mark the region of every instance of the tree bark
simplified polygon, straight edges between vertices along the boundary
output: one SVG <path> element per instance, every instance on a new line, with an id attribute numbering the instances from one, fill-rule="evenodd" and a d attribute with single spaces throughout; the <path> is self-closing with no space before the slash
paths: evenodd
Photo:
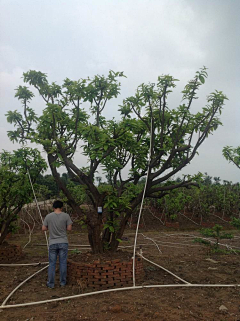
<path id="1" fill-rule="evenodd" d="M 2 244 L 6 237 L 7 236 L 10 223 L 7 225 L 8 224 L 5 225 L 2 233 L 1 232 L 0 241 L 0 246 Z"/>
<path id="2" fill-rule="evenodd" d="M 50 168 L 51 168 L 52 174 L 58 186 L 63 192 L 66 197 L 67 197 L 68 201 L 68 205 L 70 205 L 74 212 L 77 213 L 78 216 L 83 216 L 83 212 L 82 211 L 75 201 L 71 194 L 65 185 L 62 181 L 59 174 L 56 169 L 53 163 L 55 160 L 54 156 L 50 154 L 48 154 L 48 160 Z"/>
<path id="3" fill-rule="evenodd" d="M 0 245 L 2 244 L 6 237 L 9 232 L 9 228 L 10 224 L 14 221 L 16 221 L 16 219 L 11 219 L 9 218 L 6 222 L 3 228 L 3 231 L 1 232 L 0 241 Z"/>
<path id="4" fill-rule="evenodd" d="M 94 254 L 99 253 L 103 253 L 103 242 L 101 236 L 102 228 L 102 224 L 101 215 L 98 214 L 96 210 L 96 214 L 91 212 L 87 214 L 87 218 L 88 236 L 89 241 L 92 251 Z"/>

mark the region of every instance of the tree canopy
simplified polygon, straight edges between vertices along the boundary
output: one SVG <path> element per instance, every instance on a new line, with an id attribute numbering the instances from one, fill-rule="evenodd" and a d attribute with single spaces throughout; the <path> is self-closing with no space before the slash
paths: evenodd
<path id="1" fill-rule="evenodd" d="M 23 74 L 24 82 L 36 88 L 43 100 L 45 107 L 41 115 L 37 115 L 33 108 L 28 107 L 34 96 L 27 86 L 19 86 L 16 91 L 15 97 L 21 101 L 23 106 L 23 112 L 11 111 L 7 112 L 7 120 L 15 126 L 15 130 L 7 132 L 12 141 L 24 142 L 29 141 L 42 145 L 47 154 L 48 162 L 56 182 L 67 198 L 69 203 L 75 211 L 81 215 L 81 211 L 71 191 L 61 178 L 58 172 L 58 167 L 63 165 L 66 169 L 70 178 L 83 186 L 91 201 L 96 211 L 87 215 L 87 221 L 90 243 L 95 252 L 102 251 L 103 243 L 112 249 L 116 249 L 132 211 L 136 208 L 142 199 L 143 189 L 138 187 L 138 182 L 143 178 L 147 179 L 146 184 L 146 197 L 161 198 L 176 188 L 196 185 L 194 178 L 188 175 L 180 182 L 176 183 L 170 182 L 174 175 L 191 162 L 204 140 L 218 128 L 221 123 L 219 118 L 225 101 L 227 97 L 220 91 L 215 91 L 209 94 L 206 106 L 196 113 L 191 113 L 191 108 L 200 87 L 208 75 L 205 67 L 196 72 L 194 78 L 187 83 L 182 93 L 182 102 L 177 108 L 171 108 L 168 104 L 168 97 L 175 87 L 177 79 L 169 75 L 159 76 L 156 83 L 142 84 L 138 87 L 134 95 L 124 99 L 122 104 L 118 108 L 121 120 L 107 119 L 104 115 L 104 109 L 108 101 L 120 94 L 120 85 L 119 78 L 125 77 L 123 73 L 110 71 L 107 77 L 98 75 L 92 78 L 82 79 L 76 81 L 66 78 L 61 86 L 54 83 L 49 83 L 46 74 L 39 71 L 31 70 Z M 75 154 L 81 148 L 88 161 L 88 167 L 82 167 L 75 163 Z M 99 187 L 95 184 L 96 176 L 100 168 L 106 175 L 109 185 Z M 96 213 L 99 206 L 104 208 L 103 213 Z M 128 170 L 127 178 L 122 174 Z"/>
<path id="2" fill-rule="evenodd" d="M 27 173 L 28 169 L 33 182 L 34 182 L 41 172 L 47 167 L 46 163 L 42 158 L 39 151 L 36 149 L 26 148 L 22 148 L 10 153 L 4 150 L 0 154 L 0 229 L 1 233 L 0 238 L 0 244 L 3 242 L 8 232 L 14 229 L 13 222 L 17 219 L 17 215 L 21 209 L 23 205 L 31 201 L 33 196 L 31 187 Z"/>

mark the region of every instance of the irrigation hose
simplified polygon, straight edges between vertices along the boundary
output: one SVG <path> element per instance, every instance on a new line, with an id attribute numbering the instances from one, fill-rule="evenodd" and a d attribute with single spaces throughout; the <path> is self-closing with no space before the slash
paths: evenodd
<path id="1" fill-rule="evenodd" d="M 35 221 L 30 213 L 27 211 L 28 215 L 32 218 L 33 222 L 33 226 L 31 230 L 29 228 L 29 242 L 28 243 L 24 245 L 23 249 L 25 249 L 27 245 L 31 242 L 31 237 L 35 227 Z"/>
<path id="2" fill-rule="evenodd" d="M 41 301 L 24 303 L 21 304 L 9 305 L 0 306 L 0 310 L 2 309 L 13 308 L 29 306 L 42 304 L 61 301 L 68 300 L 80 297 L 84 297 L 105 293 L 109 293 L 119 291 L 133 290 L 137 289 L 154 288 L 180 288 L 184 287 L 188 288 L 199 287 L 236 287 L 234 288 L 240 287 L 240 284 L 232 285 L 234 284 L 180 284 L 170 284 L 168 285 L 154 285 L 136 286 L 121 288 L 111 289 L 98 291 L 87 293 L 70 296 Z"/>
<path id="3" fill-rule="evenodd" d="M 186 284 L 192 284 L 182 279 L 170 271 L 163 267 L 151 261 L 143 256 L 142 254 L 138 253 L 137 253 L 138 255 L 148 262 L 160 268 L 173 276 L 179 280 Z"/>
<path id="4" fill-rule="evenodd" d="M 154 243 L 154 244 L 157 248 L 160 254 L 162 254 L 162 252 L 159 247 L 157 243 L 156 244 L 155 240 L 146 236 L 142 233 L 139 234 L 142 235 L 145 239 L 149 240 Z"/>
<path id="5" fill-rule="evenodd" d="M 37 263 L 33 263 L 17 264 L 0 264 L 0 267 L 8 267 L 23 266 L 39 266 L 47 264 L 49 264 L 49 262 L 39 262 Z"/>
<path id="6" fill-rule="evenodd" d="M 32 182 L 31 177 L 28 169 L 27 172 L 29 179 L 30 183 L 33 193 L 36 205 L 37 205 L 38 211 L 43 225 L 43 218 L 38 204 L 36 196 Z M 49 248 L 49 245 L 46 231 L 44 232 L 45 236 L 47 245 L 47 248 Z"/>
<path id="7" fill-rule="evenodd" d="M 49 265 L 46 266 L 29 277 L 22 282 L 9 294 L 0 307 L 0 309 L 12 308 L 19 307 L 37 305 L 46 303 L 62 301 L 80 297 L 84 297 L 97 294 L 121 291 L 138 289 L 151 288 L 167 288 L 176 287 L 174 288 L 183 287 L 240 287 L 240 284 L 234 284 L 236 285 L 228 284 L 192 284 L 180 278 L 168 270 L 142 256 L 142 254 L 138 253 L 143 259 L 156 266 L 162 269 L 168 273 L 172 275 L 184 283 L 184 284 L 155 285 L 137 286 L 135 284 L 135 263 L 136 249 L 138 230 L 142 211 L 145 194 L 146 190 L 147 182 L 150 170 L 150 167 L 148 166 L 147 176 L 140 208 L 136 230 L 134 242 L 133 263 L 133 286 L 129 287 L 113 289 L 104 290 L 87 293 L 47 300 L 41 301 L 24 303 L 20 304 L 10 305 L 6 305 L 7 302 L 12 295 L 24 284 L 29 280 L 42 271 L 46 269 Z M 38 205 L 34 189 L 32 183 L 29 171 L 28 172 L 29 180 L 32 188 L 35 200 L 42 222 L 43 220 L 40 209 Z M 11 266 L 34 265 L 45 264 L 46 262 L 42 263 L 22 264 L 1 264 L 0 266 Z M 149 165 L 151 158 L 151 148 L 152 142 L 150 138 L 150 140 Z M 45 231 L 46 242 L 48 248 L 48 241 L 47 236 Z M 152 118 L 151 120 L 151 139 L 152 137 Z"/>
<path id="8" fill-rule="evenodd" d="M 6 303 L 9 299 L 17 290 L 18 289 L 29 280 L 33 277 L 47 268 L 48 268 L 49 265 L 46 266 L 38 271 L 36 272 L 32 275 L 19 284 L 7 297 L 4 301 L 0 307 L 0 309 L 4 306 L 5 306 Z"/>
<path id="9" fill-rule="evenodd" d="M 28 242 L 24 245 L 23 250 L 25 249 L 27 245 L 31 242 L 31 237 L 33 230 L 35 226 L 35 220 L 34 223 L 33 227 L 31 230 L 30 226 L 27 222 L 22 219 L 19 220 L 23 221 L 28 227 L 29 231 L 29 238 Z"/>
<path id="10" fill-rule="evenodd" d="M 191 284 L 188 282 L 180 278 L 179 277 L 163 267 L 149 260 L 139 253 L 136 253 L 139 255 L 145 260 L 154 265 L 162 269 L 168 273 L 172 275 L 184 283 L 186 284 L 182 285 L 155 285 L 141 286 L 137 286 L 122 288 L 113 289 L 105 290 L 94 292 L 84 294 L 76 295 L 68 297 L 64 297 L 56 299 L 40 301 L 20 304 L 14 305 L 6 305 L 7 302 L 12 295 L 24 284 L 33 277 L 48 267 L 48 265 L 43 268 L 32 275 L 18 285 L 8 296 L 4 301 L 0 307 L 0 309 L 7 308 L 26 306 L 41 304 L 51 302 L 65 300 L 80 297 L 97 294 L 108 292 L 128 290 L 133 289 L 152 288 L 156 287 L 160 288 L 188 286 L 189 287 L 240 287 L 240 284 L 233 285 L 231 284 L 226 285 L 218 284 Z M 38 262 L 40 263 L 17 264 L 0 264 L 0 266 L 27 266 L 32 265 L 37 266 L 43 264 L 48 264 L 48 262 Z M 150 244 L 145 244 L 148 245 L 152 245 Z M 189 233 L 188 236 L 190 236 Z"/>
<path id="11" fill-rule="evenodd" d="M 148 183 L 148 179 L 150 171 L 151 152 L 152 150 L 152 139 L 153 123 L 153 119 L 151 116 L 151 123 L 150 140 L 149 153 L 148 166 L 147 175 L 142 197 L 141 204 L 139 212 L 137 224 L 135 234 L 134 244 L 133 257 L 133 284 L 134 288 L 136 284 L 135 275 L 135 263 L 136 249 L 138 232 L 143 206 L 146 190 L 147 185 Z"/>

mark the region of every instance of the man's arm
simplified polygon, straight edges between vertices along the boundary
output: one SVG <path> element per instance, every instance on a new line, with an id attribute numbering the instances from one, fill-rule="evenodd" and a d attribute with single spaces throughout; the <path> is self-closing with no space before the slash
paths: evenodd
<path id="1" fill-rule="evenodd" d="M 73 223 L 69 215 L 68 214 L 68 218 L 66 223 L 67 227 L 67 231 L 71 231 L 72 229 L 72 225 Z"/>
<path id="2" fill-rule="evenodd" d="M 67 226 L 67 231 L 71 231 L 72 229 L 72 224 L 68 225 Z"/>
<path id="3" fill-rule="evenodd" d="M 42 231 L 47 231 L 48 229 L 48 215 L 47 215 L 44 220 L 43 223 L 42 227 Z"/>

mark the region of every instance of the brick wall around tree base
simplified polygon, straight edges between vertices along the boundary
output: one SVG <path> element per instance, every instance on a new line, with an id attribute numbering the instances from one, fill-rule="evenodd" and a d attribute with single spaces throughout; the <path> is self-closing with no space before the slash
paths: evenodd
<path id="1" fill-rule="evenodd" d="M 69 259 L 68 260 L 68 273 L 67 271 L 68 284 L 77 285 L 81 287 L 88 287 L 99 290 L 103 289 L 107 289 L 111 288 L 118 287 L 132 286 L 133 282 L 132 271 L 133 273 L 133 264 L 132 259 L 129 263 L 128 261 L 122 262 L 118 259 L 110 261 L 106 261 L 105 263 L 100 263 L 100 261 L 94 261 L 94 263 L 90 264 L 83 263 L 79 262 L 75 262 Z M 143 281 L 144 277 L 144 272 L 142 259 L 136 256 L 135 273 L 136 281 L 139 282 Z"/>

